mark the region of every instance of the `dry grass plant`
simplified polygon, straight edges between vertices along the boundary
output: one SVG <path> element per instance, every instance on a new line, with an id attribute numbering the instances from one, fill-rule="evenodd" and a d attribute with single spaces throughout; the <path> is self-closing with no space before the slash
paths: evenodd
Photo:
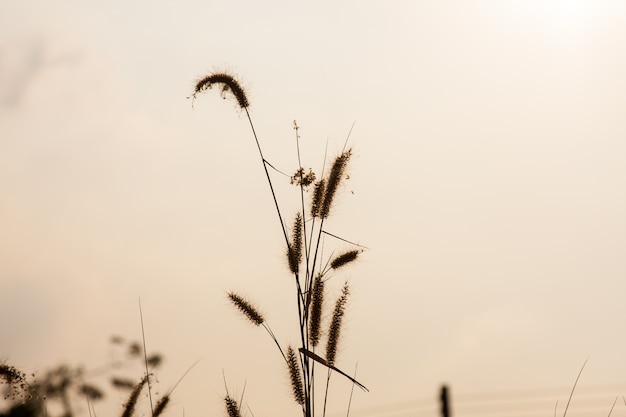
<path id="1" fill-rule="evenodd" d="M 325 231 L 325 222 L 332 212 L 334 202 L 343 182 L 346 178 L 352 151 L 344 145 L 343 151 L 335 157 L 326 174 L 318 179 L 313 170 L 304 168 L 301 161 L 298 127 L 294 120 L 298 167 L 290 182 L 300 189 L 300 208 L 290 227 L 285 223 L 270 174 L 270 169 L 278 171 L 264 156 L 249 110 L 250 105 L 245 91 L 235 77 L 225 72 L 216 72 L 199 79 L 196 84 L 192 95 L 193 99 L 208 89 L 217 88 L 224 97 L 231 93 L 238 106 L 247 117 L 274 203 L 285 245 L 286 265 L 293 276 L 294 292 L 297 304 L 299 347 L 283 346 L 272 331 L 263 316 L 249 300 L 232 292 L 227 293 L 230 300 L 252 325 L 263 326 L 278 348 L 287 368 L 294 401 L 300 406 L 304 417 L 315 417 L 316 404 L 322 407 L 321 415 L 325 415 L 330 375 L 335 372 L 346 378 L 351 383 L 366 391 L 365 387 L 354 378 L 335 366 L 344 315 L 349 295 L 349 284 L 345 282 L 334 304 L 328 312 L 324 314 L 328 298 L 326 282 L 335 276 L 336 271 L 357 260 L 364 247 Z M 349 248 L 336 255 L 324 256 L 323 250 L 326 237 Z M 227 413 L 230 417 L 240 417 L 240 405 L 227 394 L 225 398 Z M 316 371 L 324 373 L 325 388 L 319 398 L 315 399 Z M 325 339 L 326 344 L 323 357 L 318 345 Z"/>

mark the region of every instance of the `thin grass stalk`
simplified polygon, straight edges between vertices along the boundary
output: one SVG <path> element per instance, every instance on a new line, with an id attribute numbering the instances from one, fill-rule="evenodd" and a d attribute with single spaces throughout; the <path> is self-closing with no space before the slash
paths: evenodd
<path id="1" fill-rule="evenodd" d="M 89 417 L 93 417 L 92 408 L 92 406 L 90 402 L 89 396 L 85 396 L 88 408 Z"/>
<path id="2" fill-rule="evenodd" d="M 274 202 L 285 241 L 288 246 L 289 242 L 286 229 L 271 179 L 267 166 L 267 161 L 264 157 L 258 138 L 249 110 L 249 102 L 243 89 L 235 79 L 228 74 L 222 73 L 216 73 L 208 76 L 199 81 L 196 85 L 192 96 L 195 97 L 198 93 L 203 91 L 215 84 L 223 84 L 222 92 L 231 91 L 237 100 L 240 108 L 244 110 L 248 119 L 262 163 Z"/>
<path id="3" fill-rule="evenodd" d="M 305 269 L 306 267 L 305 276 L 305 282 L 309 275 L 308 263 L 309 253 L 308 254 L 309 249 L 307 241 L 306 214 L 304 196 L 304 186 L 302 181 L 303 177 L 303 169 L 301 159 L 301 154 L 300 150 L 299 141 L 300 137 L 298 132 L 299 128 L 295 120 L 294 121 L 294 127 L 296 139 L 296 150 L 298 162 L 299 171 L 300 175 L 300 190 L 301 206 L 303 225 L 303 235 L 305 255 Z M 305 285 L 305 291 L 307 290 Z"/>
<path id="4" fill-rule="evenodd" d="M 301 346 L 305 346 L 308 347 L 308 335 L 306 317 L 306 310 L 299 279 L 296 277 L 298 296 L 298 311 L 300 326 L 300 330 Z M 303 372 L 304 382 L 303 382 L 306 387 L 305 392 L 305 396 L 304 417 L 312 417 L 311 408 L 312 400 L 310 395 L 311 379 L 311 372 L 308 358 L 301 355 L 300 359 Z"/>
<path id="5" fill-rule="evenodd" d="M 139 297 L 140 322 L 141 320 L 142 338 L 144 355 L 146 374 L 146 378 L 149 374 L 148 361 L 146 343 L 143 318 L 141 306 L 141 301 Z M 149 377 L 147 381 L 148 387 L 149 399 L 152 416 L 154 417 L 154 409 L 151 391 L 151 385 Z"/>
<path id="6" fill-rule="evenodd" d="M 271 329 L 266 323 L 264 317 L 252 303 L 241 296 L 233 292 L 229 292 L 227 295 L 236 308 L 255 326 L 262 326 L 270 336 L 276 345 L 284 359 L 286 360 L 286 357 L 275 335 Z"/>
<path id="7" fill-rule="evenodd" d="M 312 265 L 311 270 L 310 270 L 312 275 L 311 276 L 310 280 L 312 281 L 312 277 L 314 276 L 316 270 L 316 266 L 318 257 L 320 257 L 320 246 L 323 228 L 324 220 L 326 219 L 322 218 L 320 221 L 319 230 L 317 236 L 316 242 L 316 246 L 314 251 Z M 312 282 L 311 282 L 309 286 L 309 290 L 312 286 Z"/>
<path id="8" fill-rule="evenodd" d="M 619 397 L 618 395 L 615 399 L 613 404 L 611 408 L 607 417 L 610 417 Z"/>
<path id="9" fill-rule="evenodd" d="M 329 387 L 329 383 L 331 375 L 332 370 L 329 367 L 327 370 L 327 374 L 325 390 L 323 405 L 323 412 L 322 417 L 325 417 L 327 404 Z"/>
<path id="10" fill-rule="evenodd" d="M 274 189 L 269 172 L 267 168 L 267 163 L 264 157 L 252 120 L 249 112 L 247 107 L 244 108 L 247 117 L 255 140 L 262 162 L 263 166 L 270 189 L 274 202 L 285 241 L 288 246 L 289 241 L 286 229 Z"/>
<path id="11" fill-rule="evenodd" d="M 154 413 L 153 417 L 157 417 L 162 414 L 165 409 L 170 402 L 171 396 L 174 391 L 180 383 L 185 377 L 195 366 L 201 359 L 198 359 L 187 369 L 170 390 L 162 397 L 157 402 L 155 406 Z"/>
<path id="12" fill-rule="evenodd" d="M 572 398 L 576 387 L 578 383 L 579 379 L 588 360 L 588 357 L 583 364 L 578 374 L 567 402 L 564 412 L 563 417 L 565 417 L 569 407 Z"/>
<path id="13" fill-rule="evenodd" d="M 320 255 L 320 245 L 324 221 L 323 217 L 320 222 L 319 229 L 317 234 L 316 245 L 313 255 L 312 265 L 309 271 L 310 275 L 307 280 L 307 284 L 309 297 L 305 306 L 305 313 L 308 317 L 309 311 L 309 305 L 312 286 L 313 288 L 313 276 L 315 275 L 317 260 Z M 313 404 L 314 397 L 313 393 L 314 383 L 313 385 L 315 366 L 314 362 L 309 361 L 309 356 L 303 354 L 303 361 L 308 365 L 310 362 L 310 367 L 309 382 L 307 390 L 311 397 L 311 404 Z M 303 338 L 306 342 L 303 341 L 302 345 L 307 351 L 309 350 L 308 337 L 308 330 L 307 333 Z M 311 412 L 314 406 L 315 405 L 311 405 Z M 313 227 L 310 232 L 313 233 Z M 303 333 L 301 328 L 301 334 Z M 309 415 L 305 417 L 311 417 Z"/>
<path id="14" fill-rule="evenodd" d="M 350 417 L 349 416 L 351 405 L 354 389 L 355 383 L 353 382 L 350 393 L 347 409 L 346 413 L 346 417 Z M 355 380 L 357 376 L 358 363 L 355 365 L 354 378 Z"/>
<path id="15" fill-rule="evenodd" d="M 285 360 L 287 360 L 286 356 L 279 343 L 278 340 L 273 332 L 266 323 L 263 323 L 262 325 L 266 330 L 267 331 L 279 350 L 282 356 Z"/>
<path id="16" fill-rule="evenodd" d="M 296 258 L 301 249 L 297 250 L 295 243 L 293 250 L 289 247 L 290 255 L 290 263 L 291 269 L 294 274 L 297 288 L 298 310 L 301 341 L 302 346 L 308 346 L 308 312 L 307 310 L 308 302 L 303 295 L 308 292 L 309 261 L 309 245 L 306 236 L 306 222 L 304 217 L 300 215 L 300 223 L 297 218 L 293 229 L 298 228 L 299 237 L 295 237 L 296 233 L 294 229 L 294 243 L 300 240 L 300 249 L 304 239 L 305 260 L 305 290 L 302 289 L 299 272 L 299 268 L 294 267 Z M 312 381 L 311 377 L 312 371 L 309 366 L 308 358 L 302 356 L 299 358 L 302 371 L 303 401 L 303 413 L 305 417 L 311 416 L 313 400 L 311 396 L 311 391 Z M 302 212 L 305 213 L 304 206 L 304 191 L 302 179 L 303 171 L 300 154 L 298 128 L 294 120 L 294 128 L 296 132 L 297 153 L 300 179 L 300 188 Z M 298 258 L 298 266 L 300 260 Z"/>

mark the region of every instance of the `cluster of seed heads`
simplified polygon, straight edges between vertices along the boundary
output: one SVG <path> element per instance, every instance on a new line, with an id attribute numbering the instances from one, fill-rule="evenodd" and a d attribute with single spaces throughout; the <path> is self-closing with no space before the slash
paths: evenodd
<path id="1" fill-rule="evenodd" d="M 297 213 L 292 228 L 288 230 L 283 218 L 267 167 L 275 168 L 265 159 L 248 110 L 249 104 L 245 91 L 232 75 L 222 72 L 217 72 L 201 78 L 196 84 L 192 95 L 193 99 L 200 93 L 217 86 L 221 89 L 222 96 L 232 94 L 240 107 L 247 115 L 262 162 L 276 208 L 285 240 L 287 264 L 296 281 L 302 345 L 296 351 L 291 345 L 284 351 L 262 315 L 247 299 L 233 292 L 228 292 L 228 297 L 235 307 L 254 325 L 264 327 L 276 344 L 288 368 L 294 400 L 301 405 L 304 417 L 312 417 L 314 400 L 313 386 L 314 380 L 314 362 L 339 373 L 363 389 L 368 390 L 353 378 L 334 366 L 342 324 L 349 293 L 347 282 L 343 287 L 332 312 L 326 335 L 326 359 L 308 349 L 317 347 L 322 337 L 322 317 L 325 294 L 325 275 L 332 270 L 336 271 L 357 259 L 361 250 L 348 250 L 330 260 L 322 271 L 317 259 L 321 254 L 319 242 L 324 232 L 323 222 L 329 215 L 342 181 L 346 176 L 347 166 L 352 154 L 351 149 L 345 150 L 333 161 L 327 174 L 318 180 L 314 172 L 301 166 L 290 178 L 291 184 L 301 187 L 301 191 L 306 191 L 313 185 L 310 203 L 310 217 L 306 214 L 302 196 L 302 211 Z M 240 406 L 228 393 L 224 399 L 228 417 L 240 417 Z M 298 127 L 294 120 L 297 141 L 299 140 Z M 317 245 L 313 244 L 315 231 L 317 235 Z M 303 257 L 306 270 L 302 267 Z M 320 224 L 314 226 L 317 219 Z M 298 144 L 298 161 L 300 156 Z"/>
<path id="2" fill-rule="evenodd" d="M 0 385 L 6 383 L 9 387 L 5 392 L 4 399 L 16 400 L 16 399 L 20 398 L 24 400 L 30 399 L 29 385 L 26 379 L 26 374 L 11 365 L 5 364 L 0 364 Z"/>

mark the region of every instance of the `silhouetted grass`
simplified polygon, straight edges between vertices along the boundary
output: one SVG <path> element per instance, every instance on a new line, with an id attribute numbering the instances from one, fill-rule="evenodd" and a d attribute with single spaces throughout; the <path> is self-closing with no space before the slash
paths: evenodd
<path id="1" fill-rule="evenodd" d="M 303 167 L 301 163 L 298 128 L 295 122 L 297 168 L 294 175 L 290 177 L 290 183 L 300 188 L 300 210 L 295 215 L 291 227 L 287 227 L 274 189 L 274 185 L 268 169 L 277 170 L 264 155 L 249 112 L 250 103 L 245 92 L 234 76 L 220 72 L 205 76 L 198 81 L 192 94 L 193 98 L 213 87 L 218 87 L 223 95 L 232 93 L 240 109 L 246 114 L 262 163 L 274 203 L 284 241 L 288 271 L 292 274 L 297 308 L 298 329 L 300 345 L 297 349 L 290 347 L 283 349 L 266 322 L 250 301 L 232 292 L 228 292 L 229 299 L 253 325 L 263 325 L 277 346 L 288 368 L 294 401 L 301 406 L 304 417 L 313 417 L 315 413 L 315 382 L 316 364 L 321 365 L 327 374 L 335 371 L 366 391 L 363 385 L 335 366 L 343 320 L 349 296 L 349 284 L 345 281 L 333 310 L 325 315 L 323 311 L 328 288 L 324 283 L 335 276 L 336 271 L 355 261 L 364 248 L 328 232 L 325 227 L 343 183 L 346 179 L 352 152 L 351 148 L 345 149 L 333 159 L 328 171 L 318 179 L 312 169 Z M 328 238 L 338 244 L 351 246 L 332 259 L 323 255 L 324 241 Z M 226 405 L 230 417 L 239 409 L 228 395 Z M 326 342 L 325 359 L 314 351 L 325 337 Z M 329 380 L 327 376 L 326 381 L 326 394 Z M 328 318 L 328 322 L 324 324 L 324 317 Z"/>

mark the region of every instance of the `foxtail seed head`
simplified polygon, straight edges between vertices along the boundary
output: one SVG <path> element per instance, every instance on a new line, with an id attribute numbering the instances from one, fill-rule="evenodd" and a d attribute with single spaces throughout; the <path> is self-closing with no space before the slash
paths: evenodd
<path id="1" fill-rule="evenodd" d="M 351 155 L 351 148 L 350 150 L 345 151 L 335 159 L 331 168 L 326 187 L 323 202 L 321 206 L 319 215 L 322 219 L 328 217 L 333 200 L 339 185 L 343 177 Z"/>
<path id="2" fill-rule="evenodd" d="M 331 268 L 336 270 L 357 259 L 360 252 L 359 250 L 351 250 L 343 253 L 335 258 L 331 262 Z"/>
<path id="3" fill-rule="evenodd" d="M 170 395 L 166 393 L 156 404 L 154 410 L 153 417 L 158 417 L 164 410 L 168 404 L 170 400 Z"/>
<path id="4" fill-rule="evenodd" d="M 299 273 L 299 266 L 301 262 L 302 258 L 302 239 L 303 241 L 302 217 L 300 213 L 298 213 L 295 218 L 293 227 L 292 232 L 292 241 L 289 243 L 287 251 L 289 267 L 291 272 L 295 274 Z"/>
<path id="5" fill-rule="evenodd" d="M 242 297 L 232 292 L 228 292 L 228 297 L 235 306 L 256 326 L 263 325 L 264 319 L 261 313 L 248 301 Z"/>
<path id="6" fill-rule="evenodd" d="M 228 417 L 241 417 L 241 414 L 239 406 L 236 400 L 227 395 L 224 399 L 225 403 L 225 405 Z"/>
<path id="7" fill-rule="evenodd" d="M 320 212 L 323 202 L 326 186 L 326 179 L 321 179 L 315 183 L 314 186 L 313 196 L 311 206 L 311 216 L 315 218 L 320 216 Z"/>
<path id="8" fill-rule="evenodd" d="M 149 374 L 146 374 L 138 384 L 136 385 L 131 393 L 129 398 L 124 407 L 122 417 L 130 417 L 133 413 L 139 396 L 143 388 L 147 383 L 149 378 Z"/>
<path id="9" fill-rule="evenodd" d="M 300 370 L 295 352 L 290 345 L 287 352 L 287 361 L 294 398 L 297 403 L 302 405 L 305 401 L 305 398 Z"/>
<path id="10" fill-rule="evenodd" d="M 321 334 L 321 325 L 324 295 L 324 282 L 320 273 L 318 274 L 314 280 L 312 288 L 311 305 L 311 309 L 309 319 L 310 320 L 309 327 L 309 338 L 310 342 L 313 347 L 317 346 L 320 340 Z"/>
<path id="11" fill-rule="evenodd" d="M 4 399 L 9 399 L 14 400 L 19 397 L 28 397 L 28 384 L 26 380 L 26 374 L 13 366 L 4 363 L 0 363 L 0 385 L 3 381 L 7 383 L 8 389 L 6 390 Z"/>
<path id="12" fill-rule="evenodd" d="M 342 293 L 336 302 L 331 321 L 328 334 L 328 339 L 326 349 L 326 359 L 330 365 L 334 365 L 342 324 L 346 304 L 349 293 L 349 288 L 347 282 L 342 289 Z"/>
<path id="13" fill-rule="evenodd" d="M 237 101 L 238 105 L 242 110 L 250 106 L 245 92 L 238 81 L 231 75 L 226 73 L 214 73 L 200 79 L 196 84 L 192 96 L 194 99 L 200 93 L 212 88 L 215 85 L 220 85 L 222 95 L 224 98 L 226 93 L 231 92 Z"/>

